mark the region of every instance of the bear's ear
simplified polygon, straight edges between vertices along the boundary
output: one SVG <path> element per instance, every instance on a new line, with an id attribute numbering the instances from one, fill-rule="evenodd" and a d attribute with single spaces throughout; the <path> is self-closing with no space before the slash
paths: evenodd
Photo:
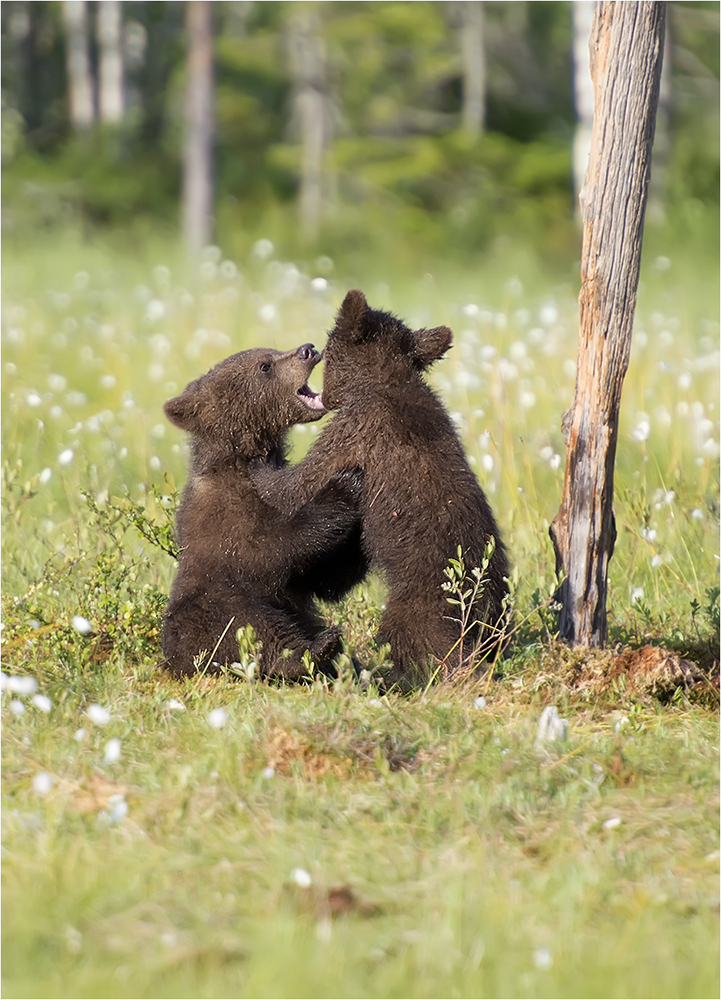
<path id="1" fill-rule="evenodd" d="M 363 339 L 364 322 L 368 309 L 367 301 L 363 293 L 359 290 L 350 290 L 345 297 L 337 315 L 335 327 L 337 333 L 348 335 L 354 343 Z"/>
<path id="2" fill-rule="evenodd" d="M 197 406 L 199 393 L 196 382 L 191 382 L 186 388 L 181 395 L 172 398 L 164 404 L 163 409 L 166 416 L 172 424 L 186 431 L 192 431 L 197 423 Z"/>
<path id="3" fill-rule="evenodd" d="M 430 330 L 422 329 L 414 333 L 414 359 L 417 365 L 422 369 L 427 367 L 444 355 L 451 345 L 452 339 L 452 332 L 449 328 L 442 326 Z"/>

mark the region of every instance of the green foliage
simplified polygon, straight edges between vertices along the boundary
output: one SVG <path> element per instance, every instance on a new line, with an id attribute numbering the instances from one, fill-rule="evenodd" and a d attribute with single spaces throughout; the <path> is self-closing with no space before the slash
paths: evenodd
<path id="1" fill-rule="evenodd" d="M 315 5 L 326 55 L 331 139 L 326 155 L 327 211 L 323 226 L 324 252 L 340 255 L 347 244 L 382 246 L 389 230 L 427 250 L 464 259 L 515 233 L 547 254 L 565 260 L 578 255 L 570 165 L 575 119 L 572 98 L 571 21 L 568 3 L 499 3 L 486 6 L 487 130 L 476 140 L 459 130 L 462 101 L 461 22 L 459 5 L 433 2 L 329 2 Z M 128 41 L 127 84 L 133 100 L 121 128 L 98 127 L 84 135 L 73 135 L 68 126 L 62 21 L 57 3 L 3 5 L 4 229 L 16 234 L 70 224 L 80 231 L 110 226 L 128 229 L 131 239 L 157 225 L 178 228 L 185 72 L 183 4 L 173 2 L 124 5 Z M 297 4 L 260 2 L 249 5 L 223 3 L 216 8 L 215 83 L 216 131 L 215 163 L 217 239 L 224 244 L 269 235 L 295 256 L 302 247 L 295 210 L 302 152 L 289 55 L 289 26 Z M 718 205 L 718 5 L 670 4 L 671 110 L 661 109 L 654 168 L 654 220 L 664 219 L 687 239 L 707 238 L 710 252 L 717 253 L 717 227 L 706 218 L 705 205 Z"/>

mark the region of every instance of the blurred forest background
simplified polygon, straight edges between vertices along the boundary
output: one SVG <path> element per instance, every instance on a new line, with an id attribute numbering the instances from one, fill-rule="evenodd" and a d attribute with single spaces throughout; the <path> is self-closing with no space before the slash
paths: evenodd
<path id="1" fill-rule="evenodd" d="M 347 270 L 359 259 L 379 268 L 405 257 L 414 268 L 429 258 L 466 264 L 520 241 L 547 264 L 575 262 L 581 251 L 575 212 L 574 143 L 582 150 L 590 120 L 587 42 L 592 2 L 251 2 L 33 2 L 6 0 L 2 4 L 2 97 L 3 223 L 6 245 L 61 228 L 81 239 L 103 233 L 132 247 L 152 235 L 173 239 L 181 233 L 184 201 L 186 243 L 217 243 L 239 260 L 261 236 L 292 259 L 326 253 Z M 669 24 L 648 226 L 714 260 L 718 254 L 719 150 L 719 4 L 715 2 L 669 3 Z M 208 225 L 188 229 L 189 200 L 202 197 L 203 182 L 212 191 Z"/>

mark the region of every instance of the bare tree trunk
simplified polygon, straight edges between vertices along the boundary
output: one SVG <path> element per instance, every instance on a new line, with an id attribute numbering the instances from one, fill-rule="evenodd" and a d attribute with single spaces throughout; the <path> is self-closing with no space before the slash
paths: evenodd
<path id="1" fill-rule="evenodd" d="M 186 96 L 183 189 L 183 230 L 188 253 L 196 256 L 211 242 L 213 189 L 212 179 L 213 107 L 213 63 L 212 0 L 190 0 L 186 5 L 186 23 L 188 38 L 188 75 Z"/>
<path id="2" fill-rule="evenodd" d="M 299 119 L 302 143 L 302 154 L 300 200 L 300 215 L 302 232 L 305 239 L 312 241 L 317 237 L 323 212 L 324 153 L 328 140 L 330 121 L 326 91 L 325 54 L 317 12 L 305 11 L 291 18 L 290 29 L 291 68 L 296 82 L 296 113 Z"/>
<path id="3" fill-rule="evenodd" d="M 121 25 L 121 0 L 105 0 L 97 6 L 97 36 L 100 50 L 99 67 L 99 113 L 102 121 L 115 125 L 122 120 L 124 109 L 122 42 Z"/>
<path id="4" fill-rule="evenodd" d="M 616 536 L 613 512 L 613 479 L 621 390 L 629 360 L 632 324 L 638 283 L 642 237 L 663 51 L 666 7 L 664 2 L 617 2 L 600 0 L 595 12 L 590 42 L 595 101 L 593 132 L 587 177 L 580 196 L 584 229 L 581 275 L 579 348 L 574 402 L 562 419 L 568 452 L 562 503 L 550 530 L 556 554 L 557 571 L 566 573 L 560 591 L 562 606 L 559 627 L 560 637 L 578 645 L 603 646 L 607 637 L 606 597 L 608 568 Z"/>
<path id="5" fill-rule="evenodd" d="M 596 0 L 575 0 L 571 5 L 573 32 L 574 96 L 577 123 L 574 136 L 573 155 L 573 172 L 577 214 L 580 219 L 580 208 L 578 200 L 587 172 L 593 124 L 594 106 L 594 97 L 589 58 L 589 39 Z"/>
<path id="6" fill-rule="evenodd" d="M 78 130 L 85 130 L 92 126 L 94 119 L 94 108 L 93 87 L 88 46 L 87 7 L 85 0 L 64 0 L 63 12 L 66 36 L 66 62 L 70 103 L 70 116 L 73 127 Z"/>
<path id="7" fill-rule="evenodd" d="M 463 76 L 462 128 L 472 135 L 481 135 L 485 122 L 485 97 L 486 79 L 483 5 L 481 0 L 467 0 L 460 5 L 462 19 L 461 32 L 461 40 Z"/>

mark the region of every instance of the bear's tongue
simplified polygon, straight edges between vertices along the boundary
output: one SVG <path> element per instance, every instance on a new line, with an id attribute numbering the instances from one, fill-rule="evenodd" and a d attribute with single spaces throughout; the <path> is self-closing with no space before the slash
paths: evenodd
<path id="1" fill-rule="evenodd" d="M 304 404 L 310 409 L 316 411 L 320 411 L 324 409 L 321 393 L 313 393 L 306 383 L 297 392 L 297 394 Z"/>

